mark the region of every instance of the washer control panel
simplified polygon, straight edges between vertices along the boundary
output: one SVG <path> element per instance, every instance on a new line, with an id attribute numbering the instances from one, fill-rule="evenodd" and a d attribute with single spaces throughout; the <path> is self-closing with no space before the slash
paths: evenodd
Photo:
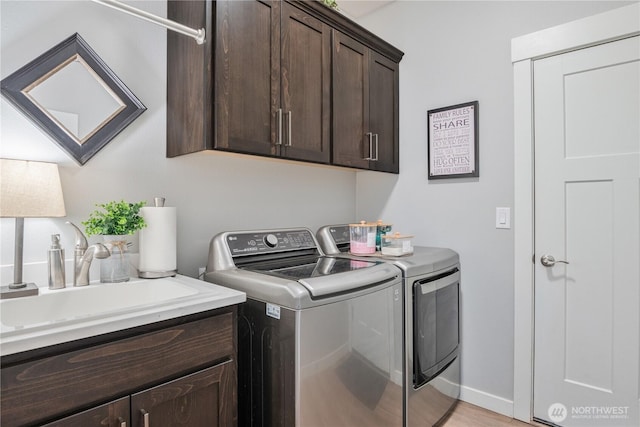
<path id="1" fill-rule="evenodd" d="M 227 235 L 226 242 L 232 256 L 239 256 L 259 254 L 274 252 L 291 251 L 305 249 L 316 249 L 316 243 L 311 232 L 306 229 L 295 229 L 293 230 L 280 230 L 253 232 L 247 232 L 231 233 Z"/>

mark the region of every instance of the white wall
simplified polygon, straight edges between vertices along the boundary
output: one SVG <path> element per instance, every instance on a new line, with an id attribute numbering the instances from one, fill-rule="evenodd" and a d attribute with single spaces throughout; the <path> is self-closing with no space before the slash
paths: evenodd
<path id="1" fill-rule="evenodd" d="M 510 55 L 510 39 L 518 36 L 627 4 L 623 2 L 564 2 L 476 1 L 470 2 L 398 1 L 359 19 L 359 23 L 406 52 L 400 68 L 400 176 L 393 176 L 364 172 L 357 176 L 357 218 L 380 218 L 394 223 L 395 230 L 416 235 L 416 244 L 449 247 L 460 253 L 462 266 L 462 398 L 507 414 L 512 414 L 513 384 L 513 231 L 495 229 L 495 207 L 513 207 L 513 85 Z M 480 177 L 476 179 L 427 180 L 427 110 L 474 100 L 479 100 L 479 128 Z"/>
<path id="2" fill-rule="evenodd" d="M 25 263 L 45 262 L 51 233 L 60 233 L 68 258 L 72 256 L 73 232 L 63 221 L 70 220 L 77 224 L 86 219 L 96 203 L 123 199 L 128 201 L 153 200 L 153 196 L 165 196 L 168 205 L 178 206 L 178 268 L 181 273 L 192 276 L 197 275 L 197 267 L 205 265 L 210 238 L 217 232 L 236 229 L 306 226 L 314 230 L 329 223 L 352 222 L 355 215 L 355 171 L 221 153 L 199 153 L 172 159 L 165 158 L 166 124 L 166 31 L 162 28 L 89 1 L 1 1 L 0 5 L 1 77 L 5 77 L 77 31 L 147 107 L 146 111 L 86 164 L 81 167 L 5 100 L 1 101 L 1 157 L 59 162 L 68 218 L 56 219 L 26 219 L 25 224 Z M 0 224 L 2 235 L 1 250 L 2 284 L 12 280 L 13 249 L 13 219 L 1 219 Z M 25 278 L 46 286 L 46 274 L 41 265 L 25 265 Z M 166 17 L 166 1 L 133 2 L 136 7 Z"/>

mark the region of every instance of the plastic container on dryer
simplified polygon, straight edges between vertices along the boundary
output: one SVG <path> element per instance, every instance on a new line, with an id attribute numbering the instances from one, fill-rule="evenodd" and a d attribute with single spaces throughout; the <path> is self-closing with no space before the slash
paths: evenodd
<path id="1" fill-rule="evenodd" d="M 361 255 L 374 254 L 376 251 L 376 245 L 377 223 L 369 223 L 365 221 L 361 221 L 357 224 L 349 224 L 350 234 L 350 252 L 357 255 Z"/>
<path id="2" fill-rule="evenodd" d="M 396 233 L 388 234 L 382 236 L 382 247 L 381 252 L 383 255 L 398 256 L 408 255 L 413 253 L 412 238 L 415 236 L 409 235 L 403 235 L 397 232 Z"/>

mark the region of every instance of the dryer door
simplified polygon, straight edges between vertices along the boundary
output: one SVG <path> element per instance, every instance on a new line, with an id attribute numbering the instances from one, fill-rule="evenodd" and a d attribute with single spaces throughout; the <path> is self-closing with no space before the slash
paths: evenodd
<path id="1" fill-rule="evenodd" d="M 414 282 L 412 287 L 413 299 L 413 326 L 414 371 L 413 386 L 417 389 L 441 372 L 457 357 L 459 349 L 459 285 L 460 275 L 459 270 L 456 268 L 445 273 Z"/>

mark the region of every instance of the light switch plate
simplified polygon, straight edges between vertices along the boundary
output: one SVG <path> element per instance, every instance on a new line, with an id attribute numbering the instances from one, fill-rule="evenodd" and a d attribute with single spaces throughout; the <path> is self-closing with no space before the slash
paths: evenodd
<path id="1" fill-rule="evenodd" d="M 510 222 L 510 207 L 496 207 L 496 228 L 501 229 L 511 229 Z"/>

